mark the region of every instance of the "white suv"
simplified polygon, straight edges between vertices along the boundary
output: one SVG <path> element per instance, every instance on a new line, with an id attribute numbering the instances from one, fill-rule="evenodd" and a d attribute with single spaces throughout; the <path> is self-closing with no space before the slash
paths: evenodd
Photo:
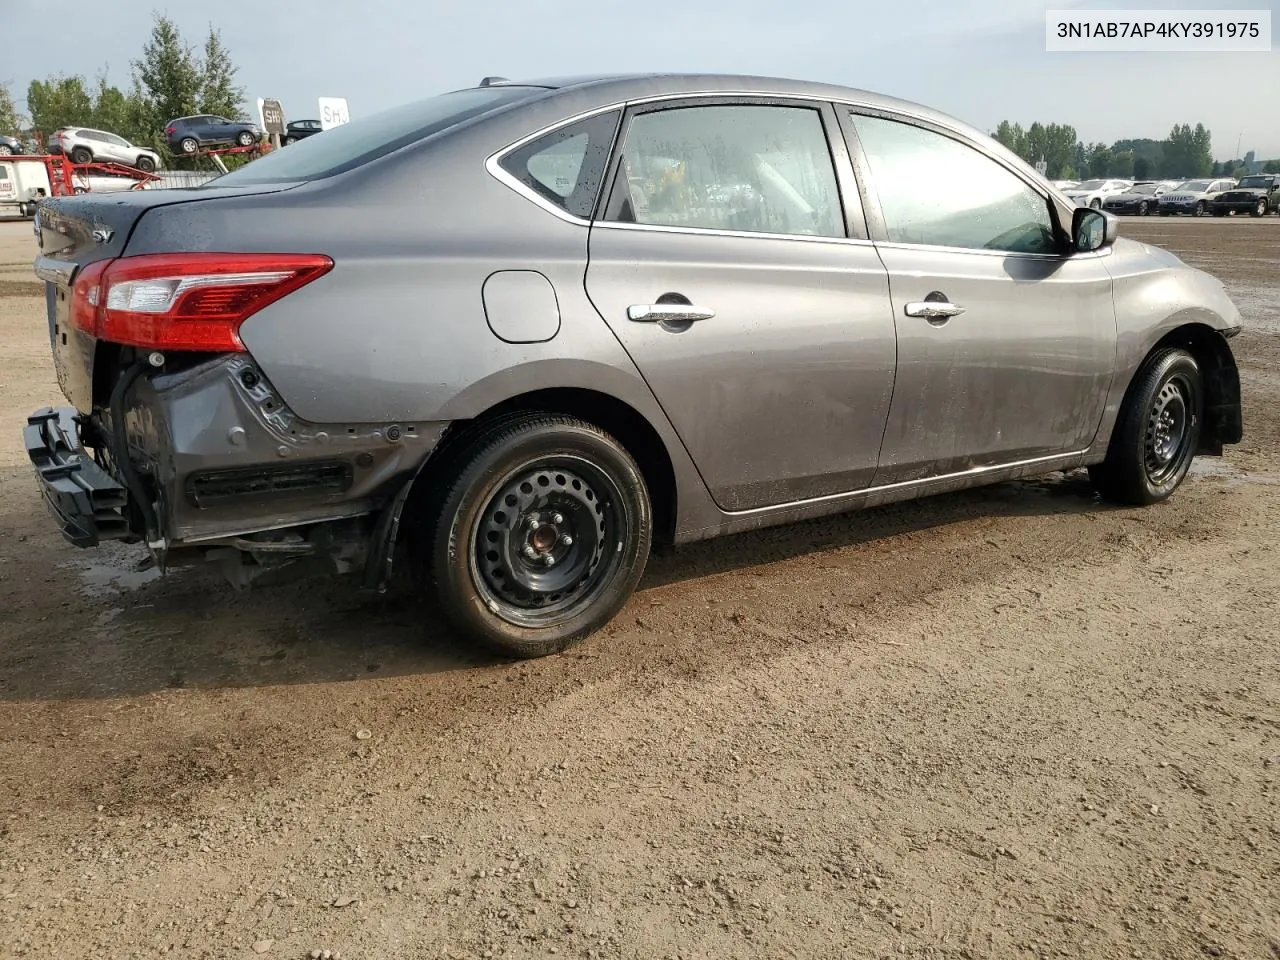
<path id="1" fill-rule="evenodd" d="M 1064 191 L 1067 197 L 1071 199 L 1079 206 L 1091 207 L 1097 209 L 1101 208 L 1105 197 L 1125 192 L 1133 186 L 1133 181 L 1121 179 L 1095 179 L 1084 181 Z"/>
<path id="2" fill-rule="evenodd" d="M 136 168 L 144 172 L 154 172 L 160 165 L 160 157 L 156 151 L 135 145 L 120 136 L 97 129 L 72 127 L 61 129 L 52 134 L 49 141 L 49 151 L 69 157 L 74 163 L 83 164 L 92 162 L 107 163 L 117 163 Z"/>

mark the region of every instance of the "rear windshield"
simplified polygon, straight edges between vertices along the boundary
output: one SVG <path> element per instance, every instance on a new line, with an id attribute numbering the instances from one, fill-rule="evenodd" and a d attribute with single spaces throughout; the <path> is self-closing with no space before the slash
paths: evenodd
<path id="1" fill-rule="evenodd" d="M 388 154 L 402 147 L 493 109 L 544 92 L 543 87 L 499 86 L 462 90 L 411 103 L 342 125 L 277 150 L 209 183 L 218 187 L 313 180 L 336 175 Z"/>

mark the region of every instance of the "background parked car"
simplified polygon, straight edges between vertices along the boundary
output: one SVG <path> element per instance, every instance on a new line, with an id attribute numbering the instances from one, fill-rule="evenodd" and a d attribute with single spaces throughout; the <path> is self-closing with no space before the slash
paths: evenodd
<path id="1" fill-rule="evenodd" d="M 311 119 L 289 122 L 286 127 L 286 134 L 283 141 L 286 145 L 322 132 L 321 121 Z"/>
<path id="2" fill-rule="evenodd" d="M 1102 206 L 1104 210 L 1111 213 L 1144 216 L 1155 214 L 1158 210 L 1160 197 L 1168 188 L 1162 184 L 1154 181 L 1135 184 L 1124 192 L 1105 197 Z"/>
<path id="3" fill-rule="evenodd" d="M 1276 212 L 1280 204 L 1280 174 L 1260 174 L 1243 177 L 1236 186 L 1217 195 L 1210 203 L 1210 209 L 1214 216 L 1224 216 L 1231 212 L 1246 213 L 1260 217 L 1269 212 Z"/>
<path id="4" fill-rule="evenodd" d="M 1106 197 L 1124 192 L 1131 187 L 1132 181 L 1120 179 L 1094 179 L 1081 182 L 1076 186 L 1065 191 L 1066 195 L 1078 205 L 1100 209 Z"/>
<path id="5" fill-rule="evenodd" d="M 1234 187 L 1236 182 L 1232 179 L 1206 179 L 1186 180 L 1162 196 L 1159 211 L 1161 215 L 1169 215 L 1179 213 L 1202 216 L 1208 213 L 1211 201 L 1220 192 Z"/>
<path id="6" fill-rule="evenodd" d="M 24 153 L 23 145 L 21 141 L 15 138 L 4 135 L 0 135 L 0 156 L 20 155 Z"/>
<path id="7" fill-rule="evenodd" d="M 155 171 L 160 165 L 160 157 L 156 151 L 135 145 L 124 138 L 109 132 L 91 128 L 69 127 L 57 130 L 49 138 L 48 149 L 50 153 L 68 156 L 74 163 L 111 162 L 132 166 L 146 172 Z"/>
<path id="8" fill-rule="evenodd" d="M 1056 188 L 1064 191 L 1076 187 L 1080 181 L 1074 180 L 1055 180 L 1050 182 Z"/>
<path id="9" fill-rule="evenodd" d="M 166 142 L 176 153 L 193 154 L 202 148 L 225 146 L 251 146 L 259 140 L 260 134 L 257 126 L 247 121 L 233 120 L 214 115 L 195 115 L 171 120 L 165 126 Z"/>

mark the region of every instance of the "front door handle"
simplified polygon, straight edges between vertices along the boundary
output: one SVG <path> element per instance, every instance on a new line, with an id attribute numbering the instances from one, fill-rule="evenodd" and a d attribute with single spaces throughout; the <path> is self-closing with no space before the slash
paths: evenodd
<path id="1" fill-rule="evenodd" d="M 917 301 L 905 303 L 906 316 L 924 318 L 932 321 L 947 320 L 965 313 L 965 308 L 946 301 Z"/>
<path id="2" fill-rule="evenodd" d="M 687 322 L 714 318 L 715 310 L 699 308 L 689 304 L 674 303 L 660 304 L 636 304 L 628 307 L 627 314 L 629 320 L 639 322 Z"/>

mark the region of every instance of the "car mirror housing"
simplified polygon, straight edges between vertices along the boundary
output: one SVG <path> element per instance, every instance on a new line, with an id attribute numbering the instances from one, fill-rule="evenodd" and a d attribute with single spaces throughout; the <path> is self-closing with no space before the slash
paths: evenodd
<path id="1" fill-rule="evenodd" d="M 1113 215 L 1087 207 L 1079 207 L 1073 212 L 1072 225 L 1073 248 L 1078 252 L 1093 252 L 1112 245 L 1118 237 L 1118 219 Z"/>

